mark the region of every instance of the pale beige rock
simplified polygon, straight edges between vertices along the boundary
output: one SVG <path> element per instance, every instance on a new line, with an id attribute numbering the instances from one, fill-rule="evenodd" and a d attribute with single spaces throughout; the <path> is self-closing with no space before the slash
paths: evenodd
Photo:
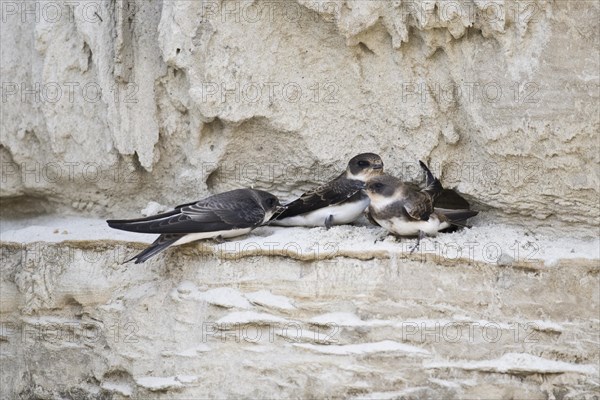
<path id="1" fill-rule="evenodd" d="M 116 241 L 102 220 L 34 220 L 36 226 L 2 231 L 2 273 L 0 283 L 0 339 L 3 361 L 12 367 L 2 373 L 1 398 L 34 396 L 52 398 L 68 393 L 78 397 L 148 398 L 265 397 L 327 397 L 394 398 L 405 396 L 436 398 L 529 398 L 588 397 L 597 390 L 598 364 L 597 333 L 600 327 L 599 239 L 554 238 L 510 227 L 480 226 L 452 234 L 423 239 L 419 253 L 408 254 L 414 240 L 379 240 L 381 227 L 340 226 L 328 229 L 262 227 L 245 237 L 222 244 L 198 243 L 171 249 L 144 264 L 120 264 L 153 239 L 128 233 Z M 67 222 L 72 227 L 61 242 L 53 231 Z M 503 254 L 512 254 L 510 266 L 504 261 Z M 235 376 L 236 385 L 222 384 Z"/>
<path id="2" fill-rule="evenodd" d="M 324 397 L 394 398 L 408 393 L 433 398 L 466 398 L 486 396 L 490 398 L 549 398 L 561 393 L 573 397 L 588 396 L 597 389 L 599 287 L 597 260 L 565 259 L 554 261 L 555 267 L 538 263 L 505 266 L 445 255 L 445 261 L 398 252 L 397 244 L 367 245 L 362 252 L 374 256 L 378 247 L 386 257 L 361 260 L 341 256 L 348 250 L 341 246 L 338 258 L 321 259 L 307 251 L 305 260 L 276 256 L 269 250 L 244 254 L 244 243 L 270 243 L 287 239 L 284 227 L 272 234 L 241 240 L 238 250 L 229 250 L 226 257 L 204 253 L 208 248 L 196 245 L 182 247 L 141 265 L 115 263 L 103 240 L 62 244 L 76 250 L 81 257 L 69 258 L 51 280 L 42 259 L 28 275 L 27 282 L 39 282 L 33 286 L 24 285 L 18 265 L 21 254 L 11 250 L 9 242 L 1 245 L 10 269 L 3 272 L 2 297 L 9 296 L 0 313 L 4 361 L 13 366 L 3 374 L 2 397 L 30 396 L 35 387 L 39 396 L 54 397 L 66 391 L 82 396 L 112 396 L 116 398 L 186 398 L 255 396 Z M 83 259 L 96 259 L 97 272 L 87 272 L 104 277 L 104 283 L 90 289 L 88 297 L 82 296 Z M 326 238 L 328 232 L 319 228 L 296 242 L 301 248 Z M 253 299 L 268 286 L 270 304 L 244 302 L 243 298 Z M 123 250 L 122 257 L 139 249 L 140 243 L 112 242 Z M 352 226 L 333 232 L 352 243 Z M 232 301 L 219 300 L 226 292 L 235 293 Z M 36 241 L 38 251 L 54 246 Z M 235 373 L 237 385 L 223 385 Z M 72 301 L 61 301 L 72 288 Z M 293 302 L 294 308 L 272 306 Z M 4 292 L 16 282 L 18 289 Z M 366 237 L 372 242 L 376 231 Z"/>
<path id="3" fill-rule="evenodd" d="M 473 232 L 424 241 L 424 246 L 439 246 L 429 255 L 415 260 L 396 250 L 413 242 L 375 241 L 382 233 L 367 227 L 337 228 L 327 231 L 296 229 L 283 238 L 265 228 L 236 243 L 241 247 L 188 246 L 143 265 L 120 265 L 123 259 L 143 246 L 119 231 L 96 238 L 70 217 L 42 231 L 32 227 L 3 240 L 0 288 L 0 337 L 2 365 L 11 365 L 0 376 L 1 398 L 62 398 L 319 397 L 384 398 L 592 398 L 598 390 L 598 345 L 598 255 L 588 238 L 596 238 L 599 221 L 599 116 L 598 2 L 532 0 L 398 1 L 120 1 L 107 2 L 2 2 L 0 193 L 3 219 L 24 214 L 72 214 L 115 218 L 140 216 L 140 211 L 172 206 L 232 188 L 253 186 L 289 199 L 341 172 L 350 157 L 365 150 L 380 153 L 389 172 L 415 182 L 422 178 L 416 160 L 427 161 L 446 187 L 458 188 L 481 212 Z M 476 259 L 463 260 L 468 241 L 475 243 Z M 482 251 L 493 242 L 502 244 L 499 257 Z M 452 258 L 455 240 L 461 240 L 462 257 Z M 279 241 L 273 252 L 264 244 L 271 239 Z M 419 356 L 403 350 L 423 349 Z"/>

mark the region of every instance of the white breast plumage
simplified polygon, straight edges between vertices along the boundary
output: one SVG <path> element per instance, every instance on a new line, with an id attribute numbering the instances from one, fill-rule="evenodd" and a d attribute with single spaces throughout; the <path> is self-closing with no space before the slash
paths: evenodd
<path id="1" fill-rule="evenodd" d="M 347 202 L 322 208 L 303 214 L 278 220 L 272 221 L 271 224 L 281 226 L 325 226 L 325 221 L 330 215 L 334 217 L 332 223 L 334 225 L 351 223 L 357 219 L 369 205 L 369 198 L 365 196 L 361 201 Z"/>
<path id="2" fill-rule="evenodd" d="M 439 217 L 433 213 L 427 221 L 406 220 L 406 219 L 399 217 L 395 217 L 390 219 L 384 220 L 375 219 L 383 228 L 397 235 L 404 236 L 416 236 L 421 231 L 431 236 L 435 236 L 441 230 L 448 228 L 450 225 L 446 222 L 440 222 Z"/>

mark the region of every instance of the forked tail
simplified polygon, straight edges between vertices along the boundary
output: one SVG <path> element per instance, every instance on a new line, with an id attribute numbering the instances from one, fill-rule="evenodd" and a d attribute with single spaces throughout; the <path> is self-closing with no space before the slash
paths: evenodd
<path id="1" fill-rule="evenodd" d="M 431 196 L 434 201 L 440 195 L 443 190 L 441 183 L 438 178 L 434 177 L 434 176 L 429 169 L 426 164 L 419 160 L 419 164 L 426 174 L 426 187 L 422 190 L 427 193 Z"/>
<path id="2" fill-rule="evenodd" d="M 151 245 L 138 254 L 123 262 L 126 263 L 135 260 L 135 264 L 143 263 L 150 258 L 156 255 L 170 246 L 178 240 L 185 235 L 177 234 L 163 234 L 158 237 Z"/>
<path id="3" fill-rule="evenodd" d="M 435 207 L 435 211 L 438 215 L 441 214 L 445 219 L 449 223 L 454 226 L 463 228 L 468 226 L 466 223 L 468 218 L 475 217 L 478 213 L 478 211 L 471 210 L 465 209 L 458 209 L 460 210 L 439 208 Z"/>

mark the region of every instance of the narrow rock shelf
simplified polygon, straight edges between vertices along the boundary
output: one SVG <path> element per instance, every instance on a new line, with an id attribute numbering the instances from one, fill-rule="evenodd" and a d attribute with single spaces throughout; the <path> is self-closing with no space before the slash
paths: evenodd
<path id="1" fill-rule="evenodd" d="M 419 251 L 409 255 L 414 239 L 394 240 L 372 226 L 342 226 L 325 229 L 261 227 L 244 237 L 224 243 L 200 242 L 169 250 L 143 264 L 121 263 L 152 241 L 154 236 L 110 230 L 101 219 L 43 217 L 26 221 L 3 221 L 1 234 L 2 272 L 0 299 L 0 360 L 12 368 L 2 373 L 3 384 L 24 395 L 43 378 L 43 396 L 55 396 L 67 390 L 89 396 L 105 395 L 114 398 L 244 397 L 247 383 L 261 381 L 256 395 L 263 398 L 273 392 L 310 397 L 329 395 L 360 398 L 421 398 L 492 397 L 537 398 L 561 393 L 586 398 L 599 390 L 599 239 L 555 238 L 516 227 L 479 224 L 474 228 L 423 240 Z M 224 370 L 230 371 L 237 384 L 223 385 Z"/>

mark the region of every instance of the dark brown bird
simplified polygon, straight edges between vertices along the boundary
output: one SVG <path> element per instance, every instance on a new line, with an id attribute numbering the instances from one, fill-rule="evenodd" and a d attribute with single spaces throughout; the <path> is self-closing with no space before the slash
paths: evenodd
<path id="1" fill-rule="evenodd" d="M 107 220 L 108 224 L 111 228 L 134 232 L 160 234 L 156 241 L 140 253 L 125 262 L 135 259 L 135 263 L 142 263 L 170 246 L 175 246 L 198 240 L 212 238 L 229 238 L 245 234 L 268 221 L 276 212 L 280 212 L 286 208 L 281 206 L 277 197 L 265 191 L 250 189 L 238 189 L 211 196 L 199 201 L 178 206 L 172 211 L 140 219 L 120 220 Z"/>
<path id="2" fill-rule="evenodd" d="M 402 236 L 417 236 L 417 244 L 411 249 L 411 253 L 417 249 L 422 238 L 426 235 L 435 236 L 441 231 L 454 226 L 462 227 L 468 218 L 475 216 L 478 212 L 467 209 L 452 209 L 435 207 L 436 201 L 444 191 L 440 182 L 430 171 L 424 163 L 419 162 L 426 175 L 426 187 L 420 190 L 390 175 L 383 175 L 372 178 L 367 182 L 366 191 L 370 199 L 369 211 L 369 219 L 395 235 Z M 462 203 L 448 194 L 449 203 Z M 457 198 L 462 200 L 468 205 L 466 201 L 456 194 Z"/>
<path id="3" fill-rule="evenodd" d="M 286 210 L 274 216 L 269 224 L 283 226 L 324 226 L 328 228 L 334 225 L 351 223 L 360 217 L 369 204 L 369 198 L 363 189 L 367 180 L 383 173 L 383 162 L 378 154 L 371 153 L 364 153 L 351 158 L 345 171 L 335 179 L 325 184 L 305 193 L 299 198 L 286 205 Z"/>

